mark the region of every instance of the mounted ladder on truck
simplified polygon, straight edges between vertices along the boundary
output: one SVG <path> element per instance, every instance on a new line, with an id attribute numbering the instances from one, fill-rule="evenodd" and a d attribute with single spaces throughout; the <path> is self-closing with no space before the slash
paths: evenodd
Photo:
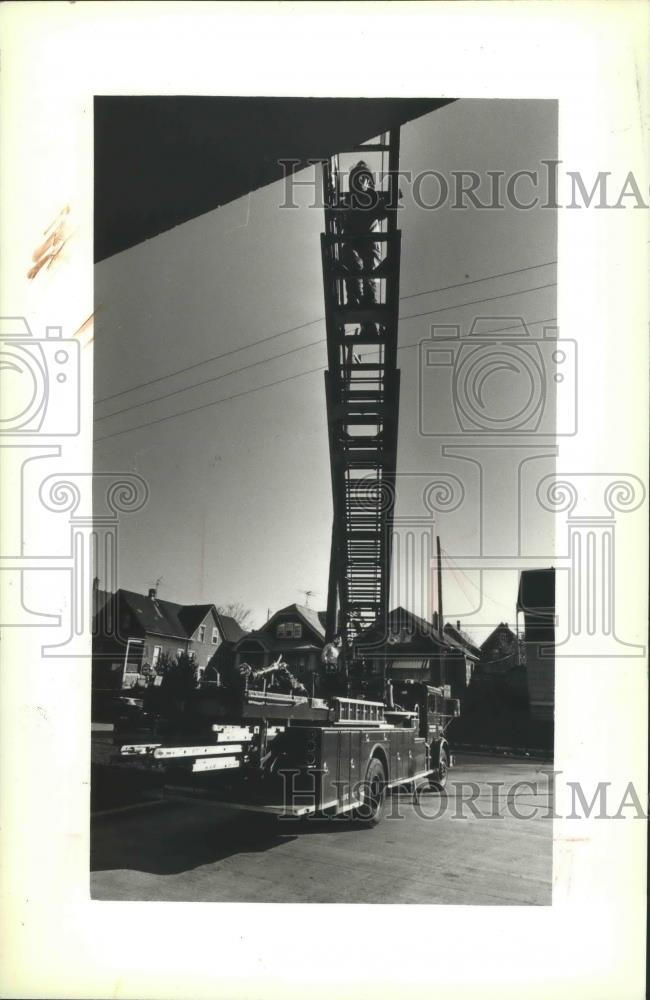
<path id="1" fill-rule="evenodd" d="M 399 136 L 398 128 L 373 141 L 340 153 L 323 163 L 325 230 L 321 237 L 328 365 L 325 378 L 333 501 L 333 518 L 326 626 L 326 642 L 339 632 L 346 650 L 357 633 L 386 619 L 388 610 L 397 446 L 400 373 L 397 368 L 397 344 L 401 232 L 397 228 Z M 389 167 L 379 181 L 387 184 L 386 190 L 375 190 L 375 198 L 384 202 L 385 214 L 381 231 L 347 232 L 345 222 L 355 192 L 347 188 L 341 161 L 346 154 L 368 157 L 371 172 L 376 161 Z M 365 263 L 362 270 L 351 270 L 344 251 L 351 245 L 358 249 L 357 260 Z M 378 265 L 368 266 L 374 247 L 380 251 Z M 362 288 L 362 294 L 350 294 L 355 285 Z"/>
<path id="2" fill-rule="evenodd" d="M 339 153 L 323 163 L 325 230 L 321 237 L 328 361 L 325 377 L 333 498 L 333 517 L 326 639 L 340 632 L 347 648 L 358 631 L 387 621 L 395 483 L 400 375 L 396 365 L 401 232 L 397 229 L 399 131 L 391 131 L 381 138 Z M 449 760 L 443 732 L 459 709 L 458 702 L 425 683 L 406 680 L 399 687 L 399 705 L 350 697 L 319 698 L 252 689 L 247 683 L 196 692 L 156 718 L 148 733 L 117 733 L 120 764 L 148 768 L 177 793 L 213 798 L 233 806 L 290 816 L 349 813 L 371 826 L 380 820 L 386 789 L 445 785 Z M 386 189 L 374 193 L 382 200 L 382 226 L 349 226 L 353 194 L 344 182 L 343 158 L 387 158 Z"/>

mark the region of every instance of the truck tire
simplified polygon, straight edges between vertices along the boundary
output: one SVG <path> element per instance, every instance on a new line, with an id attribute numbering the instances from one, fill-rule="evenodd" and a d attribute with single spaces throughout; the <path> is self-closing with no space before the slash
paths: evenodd
<path id="1" fill-rule="evenodd" d="M 373 758 L 369 764 L 363 787 L 362 806 L 353 813 L 354 818 L 360 823 L 368 827 L 374 827 L 382 820 L 384 808 L 386 791 L 386 777 L 384 767 L 380 760 Z"/>
<path id="2" fill-rule="evenodd" d="M 449 761 L 446 748 L 444 746 L 440 747 L 438 766 L 431 777 L 430 782 L 432 787 L 442 791 L 446 788 L 448 777 Z"/>

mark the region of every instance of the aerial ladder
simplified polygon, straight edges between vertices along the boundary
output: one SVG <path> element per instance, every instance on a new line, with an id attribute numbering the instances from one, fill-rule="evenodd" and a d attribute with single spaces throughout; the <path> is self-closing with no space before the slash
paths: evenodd
<path id="1" fill-rule="evenodd" d="M 354 637 L 367 628 L 387 620 L 390 580 L 392 528 L 394 511 L 400 375 L 397 365 L 397 346 L 401 233 L 397 227 L 399 148 L 399 128 L 371 141 L 343 150 L 322 163 L 325 230 L 321 237 L 328 366 L 325 376 L 333 504 L 333 517 L 326 625 L 326 641 L 340 633 L 344 650 L 349 650 Z M 377 161 L 388 170 L 382 170 L 376 192 L 383 191 L 387 211 L 380 230 L 354 236 L 354 244 L 364 241 L 380 246 L 381 262 L 377 268 L 352 272 L 345 267 L 343 249 L 352 237 L 344 231 L 347 174 L 342 169 L 342 158 L 351 153 L 364 159 L 374 173 Z M 362 305 L 349 301 L 351 281 L 374 281 L 376 303 Z M 376 334 L 362 331 L 375 325 Z"/>
<path id="2" fill-rule="evenodd" d="M 396 369 L 401 231 L 397 229 L 399 130 L 392 130 L 375 140 L 344 150 L 323 162 L 325 230 L 321 237 L 328 363 L 325 379 L 333 500 L 333 518 L 326 632 L 328 642 L 337 633 L 342 636 L 344 658 L 360 631 L 387 621 L 395 492 L 400 372 Z M 445 698 L 442 689 L 405 679 L 396 689 L 400 705 L 358 697 L 312 697 L 250 689 L 246 682 L 239 690 L 223 688 L 194 692 L 178 710 L 152 720 L 148 734 L 117 734 L 118 762 L 158 774 L 172 793 L 217 798 L 220 802 L 284 816 L 348 813 L 370 825 L 380 821 L 385 791 L 407 785 L 415 791 L 425 783 L 444 787 L 450 762 L 444 732 L 449 721 L 460 711 L 457 700 Z M 351 236 L 343 220 L 350 204 L 343 161 L 351 155 L 364 158 L 371 171 L 381 172 L 385 213 L 381 230 Z M 365 242 L 380 246 L 379 260 L 365 270 L 350 270 L 344 244 Z M 360 304 L 350 292 L 351 282 L 375 282 L 373 301 Z M 375 160 L 387 162 L 387 170 L 376 171 Z"/>

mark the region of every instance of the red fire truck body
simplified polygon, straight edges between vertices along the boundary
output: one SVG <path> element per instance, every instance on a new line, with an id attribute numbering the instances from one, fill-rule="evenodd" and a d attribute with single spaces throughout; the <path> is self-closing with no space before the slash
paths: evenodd
<path id="1" fill-rule="evenodd" d="M 289 817 L 347 813 L 371 826 L 380 819 L 386 792 L 401 786 L 445 785 L 450 759 L 443 729 L 458 712 L 458 701 L 444 697 L 441 689 L 414 682 L 404 682 L 401 692 L 403 704 L 390 709 L 380 702 L 335 697 L 331 701 L 252 691 L 245 691 L 235 706 L 226 692 L 197 692 L 174 718 L 159 718 L 146 736 L 117 731 L 115 739 L 120 748 L 115 762 L 130 768 L 143 768 L 162 780 L 168 793 L 214 799 L 240 807 Z"/>

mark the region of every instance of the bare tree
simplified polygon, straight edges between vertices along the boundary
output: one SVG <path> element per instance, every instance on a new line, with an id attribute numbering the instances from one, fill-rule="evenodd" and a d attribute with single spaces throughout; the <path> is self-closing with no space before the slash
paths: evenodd
<path id="1" fill-rule="evenodd" d="M 240 626 L 243 630 L 251 631 L 256 627 L 251 619 L 252 614 L 252 610 L 245 607 L 241 602 L 237 601 L 223 605 L 217 606 L 217 612 L 225 616 L 233 618 Z"/>

